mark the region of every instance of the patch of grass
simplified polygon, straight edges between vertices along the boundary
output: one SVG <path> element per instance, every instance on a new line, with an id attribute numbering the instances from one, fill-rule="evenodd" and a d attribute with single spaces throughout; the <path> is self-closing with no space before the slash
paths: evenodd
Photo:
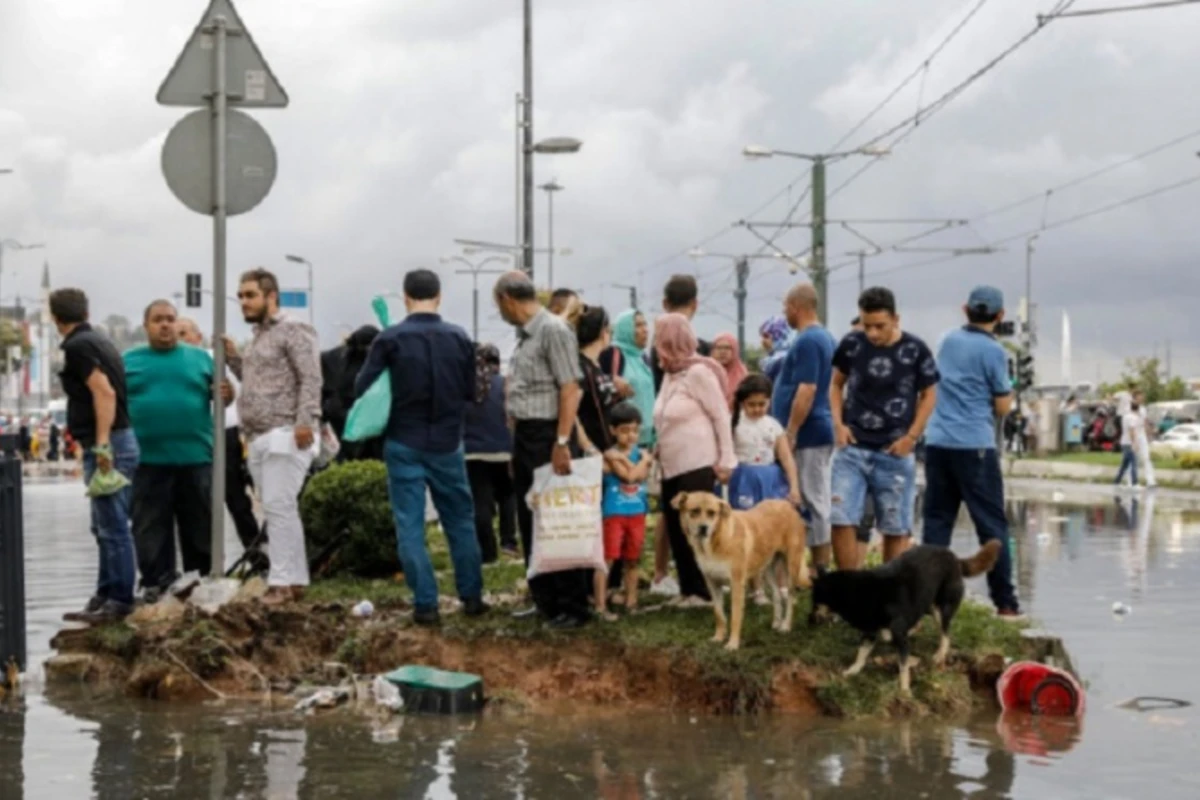
<path id="1" fill-rule="evenodd" d="M 215 676 L 223 670 L 230 655 L 228 647 L 220 635 L 220 630 L 212 620 L 205 618 L 199 618 L 181 632 L 180 636 L 167 646 L 173 651 L 178 650 L 177 654 L 185 659 L 200 677 L 205 678 Z"/>
<path id="2" fill-rule="evenodd" d="M 1049 454 L 1038 458 L 1041 460 L 1084 464 L 1111 467 L 1114 471 L 1119 468 L 1122 456 L 1120 452 L 1102 452 L 1080 451 Z M 1173 470 L 1182 468 L 1179 462 L 1174 456 L 1156 455 L 1151 459 L 1155 469 Z"/>
<path id="3" fill-rule="evenodd" d="M 366 661 L 367 653 L 367 646 L 359 636 L 357 631 L 351 631 L 339 646 L 336 652 L 335 660 L 348 666 L 357 671 L 361 671 Z"/>
<path id="4" fill-rule="evenodd" d="M 119 622 L 110 624 L 92 627 L 87 634 L 88 643 L 95 651 L 110 654 L 126 660 L 132 660 L 138 653 L 139 645 L 135 629 L 124 622 Z"/>
<path id="5" fill-rule="evenodd" d="M 369 579 L 340 576 L 319 581 L 312 584 L 306 592 L 306 601 L 317 604 L 334 603 L 355 604 L 362 600 L 370 600 L 378 609 L 406 607 L 411 604 L 411 593 L 403 581 L 391 578 L 377 579 Z"/>

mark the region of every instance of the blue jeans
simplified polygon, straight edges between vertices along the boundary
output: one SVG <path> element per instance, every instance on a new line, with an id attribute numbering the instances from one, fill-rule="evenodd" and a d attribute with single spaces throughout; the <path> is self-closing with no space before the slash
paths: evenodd
<path id="1" fill-rule="evenodd" d="M 949 547 L 960 507 L 965 502 L 981 545 L 996 538 L 1002 545 L 997 563 L 987 577 L 990 597 L 998 610 L 1018 610 L 1016 591 L 1012 581 L 1012 558 L 1009 547 L 1009 528 L 1004 506 L 1003 481 L 999 455 L 995 449 L 952 449 L 929 446 L 926 451 L 923 540 L 925 544 Z"/>
<path id="2" fill-rule="evenodd" d="M 396 524 L 398 552 L 406 580 L 413 590 L 416 611 L 432 611 L 438 608 L 438 586 L 426 546 L 425 535 L 426 485 L 430 490 L 451 555 L 459 598 L 465 601 L 480 599 L 482 594 L 481 554 L 474 526 L 474 508 L 462 448 L 448 453 L 429 453 L 410 448 L 390 438 L 385 445 L 389 495 Z"/>
<path id="3" fill-rule="evenodd" d="M 92 533 L 98 543 L 100 559 L 96 597 L 124 604 L 133 604 L 136 577 L 135 551 L 130 522 L 132 490 L 131 484 L 115 494 L 91 499 L 90 504 Z M 114 468 L 132 482 L 138 466 L 140 453 L 134 431 L 130 428 L 110 432 Z M 91 480 L 97 468 L 95 455 L 88 448 L 83 455 L 83 476 L 85 485 Z"/>
<path id="4" fill-rule="evenodd" d="M 1115 485 L 1120 485 L 1127 471 L 1129 471 L 1131 476 L 1131 485 L 1136 486 L 1138 482 L 1138 467 L 1136 454 L 1132 446 L 1124 445 L 1122 448 L 1122 461 L 1117 475 L 1115 481 Z"/>
<path id="5" fill-rule="evenodd" d="M 836 527 L 858 527 L 862 519 L 868 492 L 874 504 L 876 525 L 881 534 L 888 536 L 903 536 L 911 534 L 913 523 L 913 507 L 915 500 L 915 460 L 913 456 L 899 457 L 882 452 L 851 445 L 835 451 L 833 462 L 831 482 L 832 503 L 831 524 Z"/>

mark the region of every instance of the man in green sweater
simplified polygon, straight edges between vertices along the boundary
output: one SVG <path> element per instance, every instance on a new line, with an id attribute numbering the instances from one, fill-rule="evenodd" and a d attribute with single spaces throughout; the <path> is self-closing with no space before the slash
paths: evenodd
<path id="1" fill-rule="evenodd" d="M 133 530 L 144 600 L 154 602 L 177 578 L 175 532 L 177 526 L 184 571 L 207 575 L 211 569 L 211 503 L 213 426 L 211 408 L 213 361 L 206 351 L 178 341 L 175 307 L 169 301 L 157 300 L 148 305 L 143 318 L 149 344 L 124 353 L 130 418 L 143 455 L 133 481 Z"/>

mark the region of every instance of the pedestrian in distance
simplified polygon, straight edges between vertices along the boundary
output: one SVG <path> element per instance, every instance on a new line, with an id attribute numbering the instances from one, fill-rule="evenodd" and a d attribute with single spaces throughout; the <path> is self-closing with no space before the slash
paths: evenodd
<path id="1" fill-rule="evenodd" d="M 96 590 L 82 611 L 65 614 L 63 620 L 96 623 L 118 620 L 132 612 L 136 577 L 135 552 L 130 522 L 131 484 L 138 466 L 139 447 L 129 421 L 124 363 L 113 342 L 90 326 L 88 297 L 81 289 L 67 288 L 52 291 L 49 300 L 50 313 L 62 339 L 63 369 L 60 375 L 67 402 L 67 423 L 73 442 L 83 449 L 83 480 L 90 488 L 99 476 L 108 485 L 102 493 L 91 494 L 92 533 L 99 547 L 99 568 Z"/>
<path id="2" fill-rule="evenodd" d="M 478 616 L 489 610 L 482 598 L 483 585 L 480 546 L 475 529 L 474 508 L 463 447 L 464 420 L 468 406 L 478 402 L 475 346 L 461 327 L 444 321 L 439 313 L 441 290 L 439 277 L 429 269 L 416 269 L 405 274 L 403 291 L 407 318 L 378 335 L 354 384 L 360 398 L 386 371 L 391 386 L 392 400 L 385 436 L 384 455 L 388 476 L 388 490 L 395 522 L 398 552 L 405 578 L 414 595 L 414 623 L 430 626 L 439 624 L 438 586 L 427 548 L 425 528 L 426 490 L 430 493 L 449 547 L 458 595 L 467 616 Z"/>
<path id="3" fill-rule="evenodd" d="M 238 417 L 248 444 L 247 464 L 260 498 L 268 531 L 269 587 L 263 601 L 272 606 L 300 599 L 310 581 L 303 526 L 299 512 L 299 497 L 317 450 L 317 430 L 320 418 L 321 376 L 316 332 L 310 325 L 279 310 L 279 282 L 274 274 L 260 267 L 242 274 L 237 294 L 245 321 L 254 327 L 251 340 L 242 354 L 228 336 L 224 341 L 229 368 L 242 384 L 238 399 Z"/>
<path id="4" fill-rule="evenodd" d="M 213 444 L 212 405 L 214 374 L 212 358 L 207 352 L 179 340 L 176 308 L 167 300 L 155 300 L 145 308 L 143 322 L 148 344 L 131 349 L 124 354 L 130 419 L 142 452 L 133 483 L 133 528 L 144 600 L 153 603 L 177 580 L 176 533 L 184 572 L 211 573 L 211 509 Z M 232 401 L 231 387 L 224 386 L 224 401 Z"/>
<path id="5" fill-rule="evenodd" d="M 853 564 L 857 557 L 856 530 L 862 520 L 865 498 L 870 495 L 874 503 L 878 529 L 884 538 L 883 554 L 885 563 L 901 555 L 910 545 L 915 497 L 915 460 L 913 453 L 936 403 L 937 363 L 924 341 L 901 329 L 894 294 L 884 287 L 871 287 L 861 294 L 858 303 L 864 331 L 847 334 L 834 353 L 830 400 L 837 448 L 833 461 L 831 482 L 834 559 L 840 564 Z"/>
<path id="6" fill-rule="evenodd" d="M 995 540 L 1000 543 L 998 562 L 988 574 L 989 592 L 999 617 L 1018 620 L 1021 615 L 1013 581 L 1008 522 L 1005 510 L 1003 476 L 996 445 L 995 424 L 1009 413 L 1014 402 L 1005 349 L 995 338 L 994 329 L 1004 318 L 1004 296 L 998 288 L 980 285 L 971 291 L 963 308 L 968 324 L 947 334 L 940 343 L 936 361 L 940 378 L 935 406 L 926 435 L 923 543 L 949 548 L 960 507 L 965 503 L 981 546 Z"/>

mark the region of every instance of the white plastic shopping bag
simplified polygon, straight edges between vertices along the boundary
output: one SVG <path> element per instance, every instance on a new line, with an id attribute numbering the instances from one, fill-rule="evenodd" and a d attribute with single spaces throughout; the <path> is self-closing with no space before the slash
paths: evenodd
<path id="1" fill-rule="evenodd" d="M 550 464 L 535 470 L 531 489 L 525 499 L 533 514 L 533 542 L 527 577 L 578 568 L 605 570 L 601 506 L 603 469 L 601 456 L 573 460 L 571 474 L 564 476 L 555 474 Z"/>

